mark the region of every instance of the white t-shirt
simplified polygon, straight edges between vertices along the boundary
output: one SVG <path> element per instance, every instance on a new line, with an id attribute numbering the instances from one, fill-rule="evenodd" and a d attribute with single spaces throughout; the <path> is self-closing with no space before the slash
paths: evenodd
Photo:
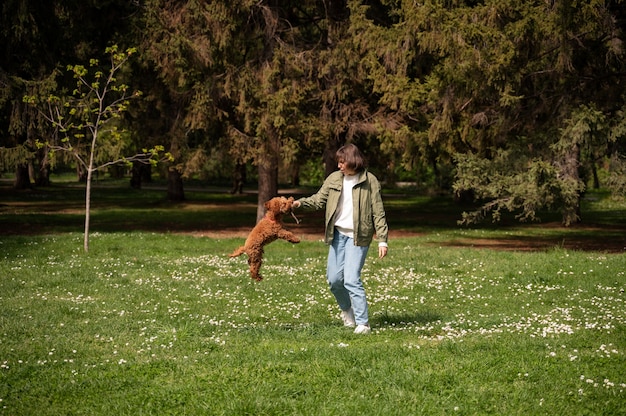
<path id="1" fill-rule="evenodd" d="M 353 175 L 344 175 L 342 191 L 340 196 L 335 224 L 335 226 L 340 233 L 349 237 L 350 238 L 354 238 L 353 198 L 352 195 L 352 190 L 354 186 L 358 181 L 360 175 L 357 174 Z"/>

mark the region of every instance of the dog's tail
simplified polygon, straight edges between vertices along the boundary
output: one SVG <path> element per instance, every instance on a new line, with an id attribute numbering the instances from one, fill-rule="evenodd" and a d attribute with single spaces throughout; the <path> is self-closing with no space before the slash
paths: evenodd
<path id="1" fill-rule="evenodd" d="M 244 247 L 246 246 L 241 246 L 234 251 L 234 252 L 229 255 L 229 257 L 237 257 L 244 253 Z"/>

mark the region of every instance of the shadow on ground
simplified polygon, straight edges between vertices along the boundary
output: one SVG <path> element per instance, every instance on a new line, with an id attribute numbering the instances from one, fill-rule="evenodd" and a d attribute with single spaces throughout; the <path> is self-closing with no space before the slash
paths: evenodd
<path id="1" fill-rule="evenodd" d="M 159 189 L 138 190 L 101 186 L 93 191 L 90 232 L 124 232 L 139 231 L 186 234 L 211 238 L 245 238 L 256 222 L 257 196 L 251 192 L 233 196 L 225 189 L 208 189 L 188 192 L 186 201 L 175 203 L 167 201 L 163 191 Z M 475 228 L 502 231 L 497 238 L 465 237 L 461 233 L 438 245 L 497 250 L 524 251 L 542 251 L 557 248 L 614 253 L 626 253 L 626 211 L 617 209 L 612 211 L 590 212 L 585 214 L 587 223 L 564 228 L 551 217 L 547 223 L 521 225 L 514 221 L 479 226 Z M 0 187 L 0 235 L 32 235 L 65 232 L 84 232 L 84 191 L 74 186 L 55 186 L 24 191 L 13 191 L 6 184 Z M 457 221 L 468 207 L 453 203 L 446 197 L 428 197 L 397 193 L 384 195 L 390 231 L 390 239 L 426 235 L 443 231 L 462 230 Z M 323 238 L 324 213 L 298 210 L 299 225 L 288 215 L 284 220 L 285 226 L 306 239 L 319 240 Z M 282 189 L 281 194 L 299 196 L 308 195 L 315 190 Z M 532 230 L 528 233 L 507 231 L 521 228 Z"/>

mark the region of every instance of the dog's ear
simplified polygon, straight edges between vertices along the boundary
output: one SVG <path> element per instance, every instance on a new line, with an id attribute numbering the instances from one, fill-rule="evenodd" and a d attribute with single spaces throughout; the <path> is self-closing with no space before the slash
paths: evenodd
<path id="1" fill-rule="evenodd" d="M 274 211 L 279 211 L 280 207 L 281 201 L 279 197 L 274 197 L 265 203 L 265 207 L 267 210 Z"/>
<path id="2" fill-rule="evenodd" d="M 293 203 L 294 201 L 294 197 L 292 196 L 293 197 L 289 197 L 288 200 L 289 202 Z"/>

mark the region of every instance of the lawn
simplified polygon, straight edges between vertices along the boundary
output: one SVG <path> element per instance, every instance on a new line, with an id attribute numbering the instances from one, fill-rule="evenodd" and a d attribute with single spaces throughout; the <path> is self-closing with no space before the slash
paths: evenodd
<path id="1" fill-rule="evenodd" d="M 395 228 L 388 257 L 379 261 L 371 251 L 363 275 L 370 303 L 372 334 L 359 337 L 343 327 L 324 279 L 326 250 L 313 224 L 319 218 L 301 214 L 302 225 L 286 224 L 306 236 L 299 245 L 278 241 L 267 246 L 262 283 L 249 280 L 245 256 L 231 260 L 227 255 L 244 240 L 246 224 L 256 213 L 251 197 L 193 195 L 186 204 L 172 205 L 146 189 L 143 204 L 102 190 L 102 198 L 96 203 L 90 253 L 83 253 L 80 214 L 69 198 L 35 198 L 31 195 L 4 194 L 0 216 L 0 322 L 0 415 L 473 415 L 626 415 L 626 254 L 619 250 L 624 224 L 595 224 L 568 230 L 553 226 L 458 228 L 447 214 L 459 209 L 415 196 L 388 197 L 389 214 L 405 209 L 414 218 L 401 218 L 405 228 Z M 606 218 L 597 204 L 590 217 Z"/>

